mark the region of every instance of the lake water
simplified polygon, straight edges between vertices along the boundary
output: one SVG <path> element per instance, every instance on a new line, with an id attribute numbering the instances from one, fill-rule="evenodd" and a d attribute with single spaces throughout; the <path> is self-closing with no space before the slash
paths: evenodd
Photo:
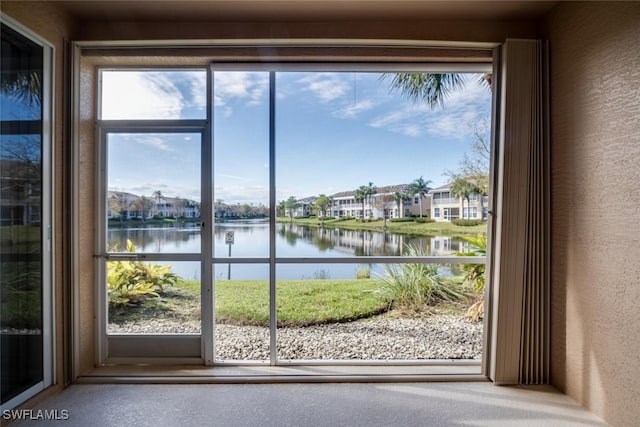
<path id="1" fill-rule="evenodd" d="M 379 232 L 315 228 L 279 222 L 276 226 L 276 257 L 288 258 L 345 257 L 362 257 L 362 264 L 279 264 L 276 271 L 277 277 L 284 279 L 317 278 L 354 278 L 357 270 L 363 266 L 370 267 L 372 272 L 382 273 L 382 266 L 368 264 L 366 258 L 370 256 L 402 256 L 406 251 L 406 245 L 421 247 L 426 255 L 448 255 L 464 251 L 464 241 L 450 236 L 410 236 Z M 201 228 L 194 224 L 189 225 L 153 226 L 130 228 L 110 228 L 107 235 L 110 248 L 125 248 L 127 239 L 131 239 L 139 253 L 199 253 L 201 248 Z M 235 221 L 216 224 L 214 235 L 214 257 L 219 259 L 238 258 L 269 258 L 269 224 L 264 221 Z M 222 262 L 215 264 L 215 278 L 250 279 L 267 279 L 269 275 L 268 264 L 231 264 Z M 199 278 L 198 262 L 171 262 L 176 273 L 186 278 Z M 234 242 L 231 246 L 224 242 L 228 231 L 233 231 Z"/>

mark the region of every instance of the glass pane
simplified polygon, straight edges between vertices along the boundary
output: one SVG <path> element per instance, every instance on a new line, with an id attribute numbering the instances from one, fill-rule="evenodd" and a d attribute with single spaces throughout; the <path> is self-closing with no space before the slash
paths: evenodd
<path id="1" fill-rule="evenodd" d="M 214 212 L 217 225 L 214 244 L 214 256 L 219 258 L 232 257 L 269 257 L 268 221 L 269 214 L 269 72 L 224 72 L 216 71 L 214 75 Z M 226 237 L 229 233 L 233 234 L 233 245 L 228 244 Z"/>
<path id="2" fill-rule="evenodd" d="M 201 330 L 201 271 L 199 262 L 107 261 L 107 291 L 109 303 L 107 333 L 112 334 L 199 334 Z"/>
<path id="3" fill-rule="evenodd" d="M 479 82 L 481 75 L 455 74 L 462 85 L 452 89 L 442 106 L 431 107 L 424 101 L 413 101 L 394 85 L 395 78 L 420 75 L 415 73 L 311 72 L 278 72 L 276 76 L 276 188 L 279 235 L 287 242 L 278 246 L 278 256 L 308 257 L 313 256 L 403 256 L 408 245 L 416 246 L 426 254 L 445 254 L 442 249 L 435 249 L 431 243 L 439 237 L 486 233 L 486 222 L 477 214 L 483 212 L 485 199 L 471 195 L 488 192 L 489 152 L 488 126 L 491 108 L 491 92 Z M 464 207 L 470 221 L 465 224 L 452 222 L 462 217 Z"/>
<path id="4" fill-rule="evenodd" d="M 101 75 L 102 82 L 101 91 L 101 118 L 105 120 L 121 119 L 125 120 L 146 119 L 206 119 L 206 70 L 102 70 Z"/>
<path id="5" fill-rule="evenodd" d="M 269 322 L 269 266 L 265 264 L 214 264 L 215 284 L 215 306 L 216 314 L 215 337 L 215 360 L 269 360 L 270 356 L 269 345 L 270 341 Z"/>
<path id="6" fill-rule="evenodd" d="M 130 134 L 112 133 L 108 135 L 107 202 L 107 244 L 110 252 L 199 253 L 201 236 L 200 219 L 201 171 L 201 135 L 196 133 Z"/>
<path id="7" fill-rule="evenodd" d="M 369 264 L 278 264 L 277 269 L 277 350 L 279 359 L 303 360 L 408 360 L 431 359 L 480 359 L 482 352 L 482 333 L 483 323 L 471 316 L 483 296 L 465 278 L 469 270 L 453 266 L 418 264 L 373 265 Z"/>
<path id="8" fill-rule="evenodd" d="M 2 134 L 0 138 L 0 248 L 0 319 L 1 399 L 3 403 L 43 380 L 42 293 L 42 139 L 42 113 L 43 49 L 2 24 L 0 112 Z"/>

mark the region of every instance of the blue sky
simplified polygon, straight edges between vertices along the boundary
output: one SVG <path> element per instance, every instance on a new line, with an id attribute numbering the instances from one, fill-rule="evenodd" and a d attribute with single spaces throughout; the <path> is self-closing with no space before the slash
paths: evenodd
<path id="1" fill-rule="evenodd" d="M 371 182 L 378 186 L 408 183 L 421 176 L 436 186 L 446 183 L 444 169 L 454 169 L 473 141 L 472 126 L 490 118 L 491 93 L 477 82 L 479 76 L 469 74 L 464 88 L 451 93 L 443 107 L 430 108 L 413 102 L 389 90 L 389 82 L 375 73 L 336 72 L 277 72 L 276 77 L 276 188 L 278 200 L 351 190 Z M 214 198 L 230 203 L 268 203 L 268 130 L 268 73 L 219 71 L 214 78 Z M 109 156 L 109 188 L 148 195 L 159 189 L 165 195 L 199 199 L 198 135 L 147 135 L 112 135 L 113 149 Z M 205 72 L 175 72 L 159 73 L 109 73 L 103 76 L 107 85 L 103 95 L 103 118 L 204 118 L 206 97 Z"/>

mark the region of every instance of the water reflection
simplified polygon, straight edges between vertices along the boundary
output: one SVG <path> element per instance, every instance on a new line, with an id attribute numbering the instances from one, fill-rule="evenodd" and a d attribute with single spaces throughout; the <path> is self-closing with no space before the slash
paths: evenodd
<path id="1" fill-rule="evenodd" d="M 107 235 L 107 239 L 109 250 L 113 252 L 124 251 L 126 247 L 127 240 L 131 240 L 135 246 L 137 252 L 141 252 L 148 253 L 152 252 L 159 253 L 200 253 L 200 226 L 196 223 L 190 224 L 168 224 L 163 226 L 153 225 L 137 227 L 121 228 L 109 228 Z"/>
<path id="2" fill-rule="evenodd" d="M 402 235 L 372 231 L 316 228 L 287 223 L 278 223 L 276 231 L 276 255 L 283 258 L 398 256 L 405 255 L 407 245 L 412 245 L 422 249 L 425 254 L 435 256 L 444 256 L 467 251 L 467 245 L 463 240 L 449 236 L 422 236 Z M 162 227 L 154 226 L 127 228 L 109 228 L 108 233 L 109 246 L 120 251 L 125 249 L 127 238 L 135 244 L 137 253 L 201 253 L 201 228 L 196 224 L 174 224 Z M 269 256 L 269 223 L 264 221 L 228 222 L 217 224 L 214 233 L 214 254 L 217 259 L 234 258 L 265 258 Z M 224 274 L 221 273 L 222 265 L 217 267 L 216 279 L 253 279 L 256 274 L 254 267 L 263 266 L 242 264 L 235 267 L 224 263 Z M 347 264 L 325 266 L 321 268 L 330 267 L 329 274 L 331 278 L 353 278 L 359 265 Z M 282 278 L 298 279 L 309 273 L 302 266 L 290 264 L 278 270 L 287 276 Z M 230 245 L 224 242 L 227 231 L 234 231 L 234 243 Z M 191 270 L 174 272 L 185 277 L 192 277 L 195 273 Z M 366 263 L 366 257 L 361 264 L 370 266 L 373 272 L 378 272 L 379 267 Z"/>
<path id="3" fill-rule="evenodd" d="M 426 236 L 404 235 L 374 231 L 315 228 L 293 224 L 278 223 L 276 233 L 276 249 L 278 257 L 301 257 L 378 256 L 404 256 L 408 244 L 422 249 L 425 254 L 436 256 L 448 255 L 466 251 L 466 243 L 459 238 L 448 236 Z M 200 253 L 201 229 L 197 224 L 166 225 L 129 228 L 110 228 L 107 235 L 110 251 L 122 251 L 126 246 L 126 242 L 129 238 L 134 244 L 138 252 L 173 253 Z M 214 234 L 214 242 L 216 257 L 228 257 L 228 246 L 225 242 L 225 232 L 234 231 L 233 257 L 267 257 L 269 248 L 269 232 L 268 223 L 255 221 L 238 223 L 232 222 L 217 225 Z"/>
<path id="4" fill-rule="evenodd" d="M 406 235 L 364 230 L 354 230 L 315 228 L 293 224 L 278 224 L 278 234 L 283 242 L 296 249 L 295 251 L 298 255 L 285 255 L 281 252 L 277 252 L 279 256 L 310 256 L 307 254 L 301 255 L 299 251 L 300 242 L 311 243 L 317 252 L 311 256 L 336 256 L 337 253 L 349 256 L 401 256 L 405 255 L 407 245 L 411 245 L 422 249 L 425 254 L 436 256 L 448 255 L 465 251 L 465 242 L 455 237 L 447 236 L 424 236 Z M 286 248 L 282 248 L 284 252 L 291 252 Z"/>

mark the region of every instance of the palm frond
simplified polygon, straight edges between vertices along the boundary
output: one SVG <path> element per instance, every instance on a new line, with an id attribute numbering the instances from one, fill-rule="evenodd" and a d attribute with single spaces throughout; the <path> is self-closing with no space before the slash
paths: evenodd
<path id="1" fill-rule="evenodd" d="M 432 109 L 438 105 L 444 106 L 444 100 L 453 90 L 464 87 L 465 80 L 461 74 L 451 73 L 383 73 L 381 79 L 391 79 L 390 89 L 393 91 L 399 91 L 408 98 L 415 102 L 426 102 Z"/>

